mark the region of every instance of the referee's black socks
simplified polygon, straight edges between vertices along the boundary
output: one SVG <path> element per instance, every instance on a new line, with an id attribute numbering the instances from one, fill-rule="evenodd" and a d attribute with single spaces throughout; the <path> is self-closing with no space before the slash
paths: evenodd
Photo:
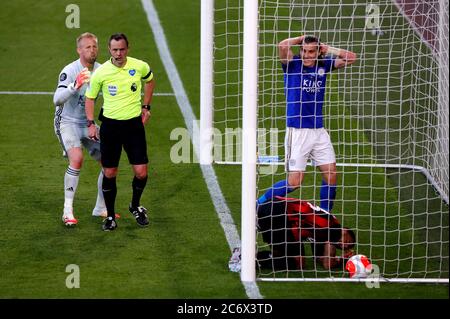
<path id="1" fill-rule="evenodd" d="M 115 218 L 115 201 L 117 192 L 116 181 L 116 177 L 109 178 L 105 176 L 103 176 L 103 182 L 102 189 L 106 207 L 107 208 L 108 216 L 109 217 Z"/>
<path id="2" fill-rule="evenodd" d="M 135 176 L 132 183 L 132 188 L 133 192 L 131 205 L 134 209 L 140 206 L 140 200 L 146 184 L 148 177 L 142 178 L 144 179 L 139 179 Z"/>

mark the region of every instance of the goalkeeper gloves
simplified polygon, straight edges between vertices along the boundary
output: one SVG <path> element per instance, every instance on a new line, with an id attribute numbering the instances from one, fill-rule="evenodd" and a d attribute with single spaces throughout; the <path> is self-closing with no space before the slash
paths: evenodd
<path id="1" fill-rule="evenodd" d="M 77 89 L 77 90 L 82 87 L 82 85 L 89 82 L 90 78 L 90 71 L 86 68 L 84 68 L 77 76 L 74 85 L 75 89 Z"/>

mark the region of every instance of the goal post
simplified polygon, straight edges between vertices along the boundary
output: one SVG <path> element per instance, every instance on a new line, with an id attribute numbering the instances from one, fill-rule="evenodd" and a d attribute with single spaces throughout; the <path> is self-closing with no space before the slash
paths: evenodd
<path id="1" fill-rule="evenodd" d="M 243 106 L 242 169 L 241 222 L 241 258 L 242 262 L 241 275 L 242 281 L 255 281 L 256 275 L 255 263 L 256 237 L 256 209 L 255 205 L 256 201 L 256 173 L 257 151 L 256 145 L 257 137 L 257 119 L 258 71 L 258 0 L 248 0 L 244 2 L 244 17 L 243 58 L 243 93 L 244 91 L 242 102 Z"/>
<path id="2" fill-rule="evenodd" d="M 338 174 L 337 194 L 333 211 L 343 225 L 354 229 L 357 239 L 356 252 L 367 255 L 380 269 L 380 278 L 388 282 L 448 282 L 449 119 L 448 90 L 448 2 L 444 0 L 421 1 L 405 0 L 354 1 L 346 0 L 306 1 L 288 0 L 202 0 L 202 31 L 201 92 L 211 92 L 201 97 L 201 146 L 205 151 L 205 163 L 230 164 L 242 169 L 241 238 L 242 267 L 241 276 L 242 281 L 357 281 L 349 278 L 344 269 L 326 270 L 313 262 L 314 256 L 311 248 L 306 248 L 307 265 L 304 270 L 282 271 L 261 268 L 256 260 L 256 252 L 271 249 L 256 229 L 256 199 L 276 182 L 286 178 L 284 140 L 286 129 L 286 102 L 282 69 L 278 57 L 278 43 L 285 38 L 306 34 L 316 35 L 325 43 L 357 53 L 358 61 L 348 68 L 331 72 L 328 78 L 324 104 L 324 126 L 329 132 L 336 155 Z M 315 203 L 319 201 L 321 174 L 309 162 L 301 188 L 288 196 Z"/>
<path id="3" fill-rule="evenodd" d="M 213 59 L 214 11 L 214 0 L 201 0 L 201 66 L 200 75 L 201 73 L 200 95 L 200 131 L 199 135 L 200 157 L 199 161 L 201 165 L 207 165 L 213 163 L 212 155 L 213 143 L 212 139 L 213 117 Z"/>
<path id="4" fill-rule="evenodd" d="M 438 131 L 437 138 L 439 142 L 438 151 L 434 161 L 433 167 L 449 167 L 449 160 L 448 156 L 449 144 L 449 83 L 450 80 L 449 75 L 449 1 L 439 1 L 439 12 L 438 35 L 438 47 L 439 79 L 439 96 Z M 443 196 L 448 205 L 449 202 L 449 170 L 434 170 L 435 179 L 441 181 L 447 181 L 447 183 L 443 182 L 441 184 L 442 189 L 440 193 L 444 194 Z"/>

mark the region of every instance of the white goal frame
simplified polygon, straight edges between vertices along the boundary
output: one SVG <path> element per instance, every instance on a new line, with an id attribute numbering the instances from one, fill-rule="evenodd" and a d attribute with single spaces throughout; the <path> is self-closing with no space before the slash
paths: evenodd
<path id="1" fill-rule="evenodd" d="M 244 105 L 242 123 L 242 162 L 215 162 L 242 166 L 241 247 L 241 280 L 250 282 L 257 281 L 281 281 L 338 282 L 358 282 L 373 281 L 373 279 L 328 278 L 256 278 L 255 260 L 256 248 L 256 180 L 258 159 L 257 158 L 258 72 L 258 0 L 245 0 L 243 22 L 244 26 L 243 47 L 243 70 L 242 105 Z M 200 142 L 200 164 L 209 164 L 213 163 L 213 88 L 213 62 L 214 0 L 201 0 L 201 57 Z M 443 21 L 443 15 L 440 15 L 439 33 L 447 32 L 447 37 L 440 37 L 440 55 L 438 59 L 443 66 L 439 71 L 440 83 L 440 93 L 439 100 L 444 111 L 443 116 L 447 116 L 448 124 L 448 71 L 448 50 L 441 49 L 448 46 L 448 30 L 444 26 L 448 26 L 448 21 Z M 419 172 L 423 174 L 445 202 L 449 205 L 448 188 L 448 182 L 445 189 L 435 180 L 435 176 L 425 167 L 413 165 L 384 164 L 337 163 L 337 166 L 358 167 L 372 167 L 406 169 Z M 379 282 L 406 283 L 449 283 L 449 278 L 395 278 L 389 279 L 379 278 Z M 445 0 L 440 0 L 440 9 L 445 10 Z M 268 165 L 284 165 L 284 162 L 275 162 Z M 443 146 L 448 148 L 448 144 Z"/>

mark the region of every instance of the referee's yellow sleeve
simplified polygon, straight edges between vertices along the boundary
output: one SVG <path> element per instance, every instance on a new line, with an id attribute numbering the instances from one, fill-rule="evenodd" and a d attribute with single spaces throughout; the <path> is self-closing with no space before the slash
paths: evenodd
<path id="1" fill-rule="evenodd" d="M 146 62 L 142 63 L 141 73 L 142 75 L 142 80 L 147 83 L 153 79 L 153 73 L 150 67 Z"/>
<path id="2" fill-rule="evenodd" d="M 94 73 L 89 82 L 88 88 L 87 89 L 85 93 L 85 97 L 92 99 L 98 98 L 96 97 L 98 96 L 100 89 L 100 83 L 97 76 L 96 75 L 95 77 L 96 73 Z"/>

